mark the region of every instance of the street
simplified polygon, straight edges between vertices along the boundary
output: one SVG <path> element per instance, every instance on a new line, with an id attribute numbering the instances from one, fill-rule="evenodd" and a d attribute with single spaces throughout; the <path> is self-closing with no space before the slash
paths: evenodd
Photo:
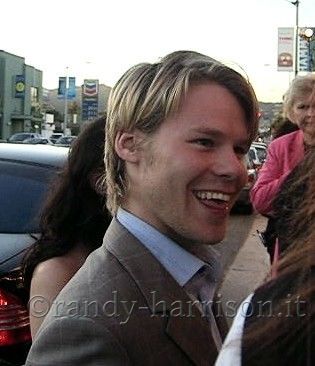
<path id="1" fill-rule="evenodd" d="M 236 310 L 241 301 L 263 282 L 269 271 L 270 266 L 268 253 L 265 248 L 261 243 L 256 232 L 257 229 L 261 231 L 265 228 L 267 219 L 259 214 L 251 215 L 232 215 L 230 219 L 227 236 L 225 240 L 215 247 L 220 251 L 225 270 L 225 274 L 223 282 L 218 292 L 230 325 L 236 312 L 231 311 L 231 304 L 234 304 L 232 308 Z"/>

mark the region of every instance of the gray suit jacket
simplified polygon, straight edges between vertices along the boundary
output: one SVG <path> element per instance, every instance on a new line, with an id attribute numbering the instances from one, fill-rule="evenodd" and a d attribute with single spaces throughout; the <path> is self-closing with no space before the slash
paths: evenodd
<path id="1" fill-rule="evenodd" d="M 186 293 L 146 248 L 114 218 L 104 237 L 103 245 L 90 255 L 83 266 L 61 292 L 54 302 L 39 331 L 28 356 L 26 365 L 72 365 L 171 365 L 212 365 L 216 359 L 217 351 L 212 338 L 209 323 Z"/>

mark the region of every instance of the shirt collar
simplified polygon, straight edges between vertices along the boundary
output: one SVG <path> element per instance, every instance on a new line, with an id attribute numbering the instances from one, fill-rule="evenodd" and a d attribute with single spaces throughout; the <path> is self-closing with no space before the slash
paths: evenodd
<path id="1" fill-rule="evenodd" d="M 121 208 L 119 208 L 116 216 L 118 221 L 133 235 L 143 244 L 173 277 L 182 288 L 206 263 L 194 255 L 190 253 L 182 247 L 147 223 L 133 214 Z"/>

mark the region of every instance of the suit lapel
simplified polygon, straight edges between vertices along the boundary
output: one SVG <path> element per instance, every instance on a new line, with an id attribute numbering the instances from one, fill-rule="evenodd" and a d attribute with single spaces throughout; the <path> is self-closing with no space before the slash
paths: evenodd
<path id="1" fill-rule="evenodd" d="M 197 306 L 192 301 L 187 294 L 178 284 L 173 278 L 146 248 L 126 229 L 114 218 L 105 235 L 103 244 L 109 252 L 111 252 L 128 272 L 135 282 L 146 300 L 149 308 L 154 316 L 165 315 L 167 319 L 165 331 L 168 335 L 196 365 L 209 365 L 213 364 L 217 355 L 217 351 L 211 333 L 210 326 L 205 317 L 202 316 Z"/>

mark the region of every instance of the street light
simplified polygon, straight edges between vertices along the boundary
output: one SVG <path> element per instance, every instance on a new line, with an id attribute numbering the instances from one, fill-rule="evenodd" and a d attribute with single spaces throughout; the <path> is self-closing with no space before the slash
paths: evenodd
<path id="1" fill-rule="evenodd" d="M 67 65 L 66 67 L 66 71 L 65 84 L 64 109 L 64 119 L 63 132 L 66 136 L 67 129 L 68 111 L 68 76 L 68 71 L 69 67 Z"/>
<path id="2" fill-rule="evenodd" d="M 296 5 L 296 16 L 295 35 L 295 77 L 298 73 L 298 42 L 299 36 L 298 32 L 299 28 L 299 5 L 300 1 L 296 0 L 298 1 L 290 1 L 295 7 Z"/>
<path id="3" fill-rule="evenodd" d="M 311 28 L 306 28 L 305 30 L 304 28 L 300 34 L 300 36 L 306 40 L 307 41 L 308 49 L 308 71 L 311 72 L 312 72 L 312 63 L 313 65 L 311 46 L 311 41 L 313 37 L 314 33 L 314 30 Z"/>

